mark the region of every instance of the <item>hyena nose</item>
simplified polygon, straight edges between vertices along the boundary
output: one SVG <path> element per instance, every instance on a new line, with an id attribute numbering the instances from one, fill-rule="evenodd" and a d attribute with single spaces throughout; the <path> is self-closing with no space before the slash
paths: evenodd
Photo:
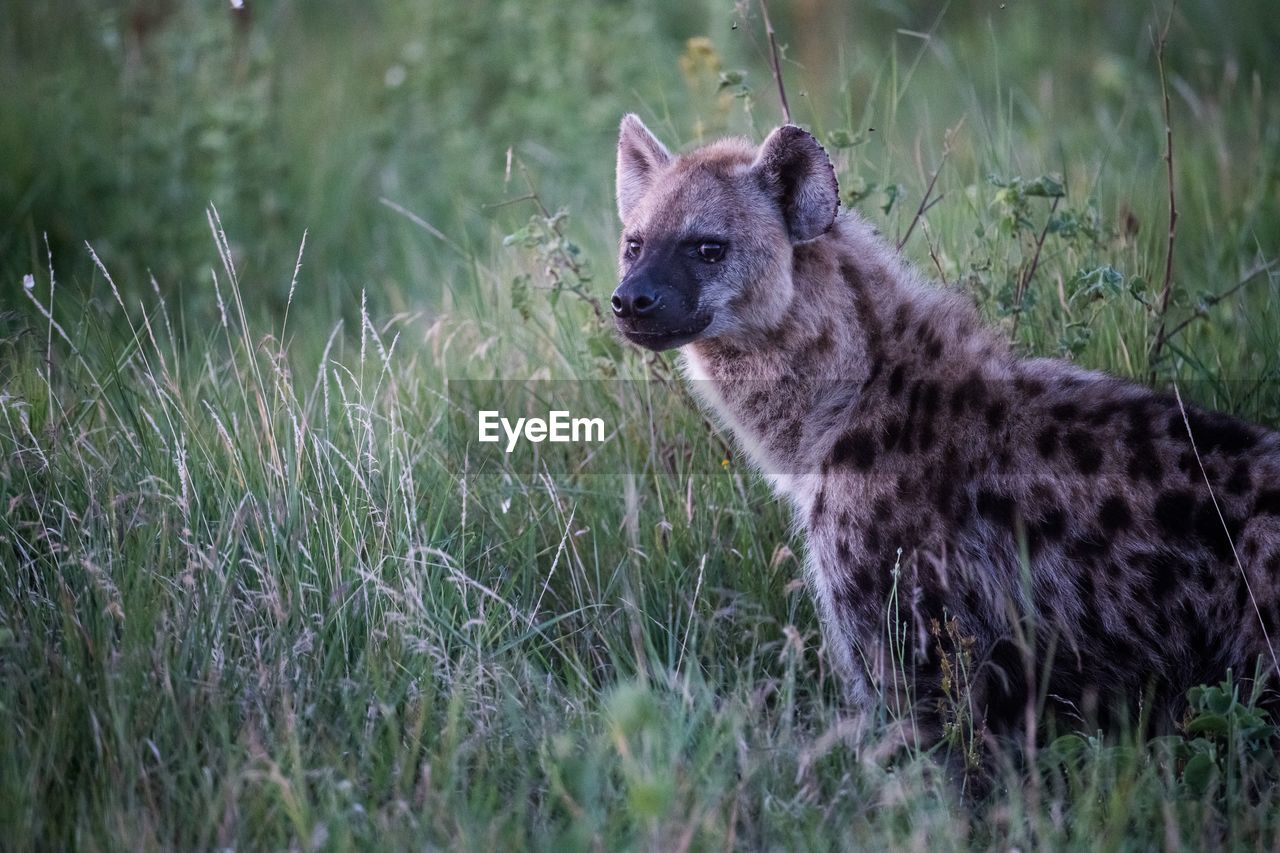
<path id="1" fill-rule="evenodd" d="M 643 317 L 652 313 L 657 309 L 659 302 L 655 293 L 649 288 L 631 283 L 626 283 L 618 288 L 614 293 L 611 299 L 611 305 L 614 315 L 620 318 Z"/>

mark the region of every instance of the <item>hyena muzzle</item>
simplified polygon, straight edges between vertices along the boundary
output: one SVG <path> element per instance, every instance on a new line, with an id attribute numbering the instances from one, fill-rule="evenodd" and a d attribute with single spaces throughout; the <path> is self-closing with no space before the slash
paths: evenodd
<path id="1" fill-rule="evenodd" d="M 910 706 L 925 738 L 944 722 L 963 668 L 967 703 L 992 732 L 1019 726 L 1031 704 L 1072 726 L 1100 724 L 1118 711 L 1166 726 L 1180 714 L 1188 687 L 1235 672 L 1239 678 L 1274 671 L 1280 627 L 1280 434 L 1181 402 L 1144 387 L 1056 360 L 1018 358 L 962 294 L 928 284 L 852 210 L 840 213 L 834 167 L 815 138 L 795 126 L 778 127 L 759 148 L 743 140 L 723 140 L 675 157 L 632 115 L 622 121 L 617 157 L 617 201 L 622 224 L 620 283 L 611 301 L 618 329 L 629 341 L 654 350 L 677 348 L 695 393 L 791 505 L 808 544 L 807 578 L 850 698 L 866 706 L 877 696 Z"/>

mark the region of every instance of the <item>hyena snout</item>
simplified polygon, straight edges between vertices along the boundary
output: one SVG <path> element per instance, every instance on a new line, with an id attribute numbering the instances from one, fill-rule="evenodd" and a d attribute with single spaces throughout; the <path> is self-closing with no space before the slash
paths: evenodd
<path id="1" fill-rule="evenodd" d="M 642 318 L 651 315 L 661 307 L 660 296 L 656 288 L 648 281 L 628 281 L 623 282 L 615 291 L 610 302 L 614 315 L 620 319 Z"/>
<path id="2" fill-rule="evenodd" d="M 630 341 L 653 350 L 663 350 L 682 346 L 696 339 L 709 325 L 711 317 L 699 311 L 695 297 L 688 288 L 667 280 L 673 277 L 658 274 L 653 270 L 638 267 L 624 277 L 611 298 L 611 305 L 618 330 Z"/>

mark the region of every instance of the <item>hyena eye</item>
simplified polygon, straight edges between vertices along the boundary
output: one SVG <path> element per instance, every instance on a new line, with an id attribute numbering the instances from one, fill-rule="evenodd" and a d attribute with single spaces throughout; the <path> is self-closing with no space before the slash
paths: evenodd
<path id="1" fill-rule="evenodd" d="M 698 250 L 699 256 L 705 261 L 709 263 L 713 263 L 717 262 L 723 258 L 725 253 L 725 248 L 723 244 L 715 242 L 704 242 L 699 245 Z"/>
<path id="2" fill-rule="evenodd" d="M 642 245 L 641 241 L 637 240 L 626 240 L 624 252 L 627 258 L 632 259 L 636 258 L 640 253 Z"/>

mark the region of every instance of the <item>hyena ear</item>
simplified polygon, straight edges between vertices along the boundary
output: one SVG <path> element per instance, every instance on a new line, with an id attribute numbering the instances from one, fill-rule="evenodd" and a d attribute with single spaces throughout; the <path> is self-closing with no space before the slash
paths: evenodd
<path id="1" fill-rule="evenodd" d="M 752 168 L 761 184 L 779 202 L 792 242 L 801 242 L 813 239 L 827 232 L 833 225 L 839 205 L 838 186 L 834 169 L 824 149 L 811 134 L 793 125 L 784 125 L 772 132 L 762 145 Z"/>
<path id="2" fill-rule="evenodd" d="M 616 190 L 619 215 L 624 222 L 628 220 L 631 213 L 652 184 L 655 174 L 672 160 L 672 156 L 659 140 L 653 135 L 635 114 L 627 114 L 622 118 L 617 153 Z"/>

